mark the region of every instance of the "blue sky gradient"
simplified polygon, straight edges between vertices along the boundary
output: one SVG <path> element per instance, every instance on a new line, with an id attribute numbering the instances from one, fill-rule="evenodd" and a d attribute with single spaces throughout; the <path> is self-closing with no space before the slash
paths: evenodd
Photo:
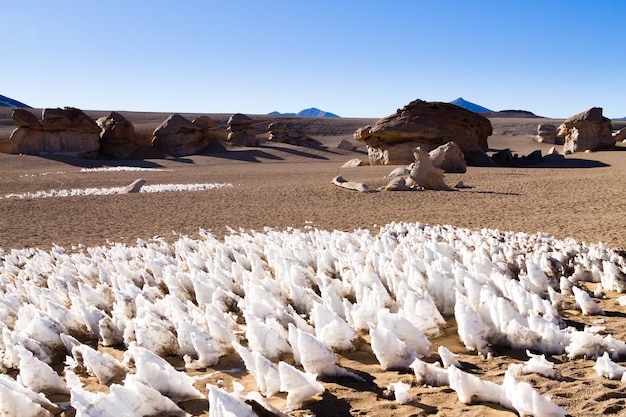
<path id="1" fill-rule="evenodd" d="M 598 105 L 608 118 L 626 117 L 624 32 L 622 20 L 626 13 L 625 0 L 542 0 L 514 1 L 503 0 L 319 1 L 126 1 L 20 0 L 3 5 L 0 23 L 3 33 L 4 65 L 0 65 L 0 93 L 35 107 L 75 106 L 83 109 L 205 113 L 243 113 L 296 112 L 312 106 L 346 117 L 383 117 L 415 99 L 448 102 L 460 97 L 493 110 L 522 109 L 547 117 L 563 118 Z"/>

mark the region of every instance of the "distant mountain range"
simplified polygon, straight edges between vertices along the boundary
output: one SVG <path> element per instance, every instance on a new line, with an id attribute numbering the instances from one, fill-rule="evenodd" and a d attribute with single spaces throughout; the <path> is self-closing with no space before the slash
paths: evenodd
<path id="1" fill-rule="evenodd" d="M 10 98 L 2 95 L 0 95 L 0 107 L 10 107 L 27 108 L 31 108 L 31 106 L 29 106 L 16 100 Z"/>
<path id="2" fill-rule="evenodd" d="M 309 108 L 301 111 L 297 113 L 282 113 L 275 111 L 268 114 L 273 115 L 291 116 L 314 117 L 340 118 L 338 115 L 315 108 Z"/>
<path id="3" fill-rule="evenodd" d="M 467 101 L 462 98 L 458 98 L 450 103 L 482 115 L 486 117 L 500 117 L 523 118 L 531 118 L 540 117 L 529 111 L 521 110 L 510 110 L 494 111 L 486 108 L 477 104 Z"/>
<path id="4" fill-rule="evenodd" d="M 450 104 L 453 104 L 471 111 L 477 113 L 485 113 L 489 112 L 490 113 L 494 111 L 474 103 L 467 101 L 460 97 L 455 100 L 450 102 Z"/>

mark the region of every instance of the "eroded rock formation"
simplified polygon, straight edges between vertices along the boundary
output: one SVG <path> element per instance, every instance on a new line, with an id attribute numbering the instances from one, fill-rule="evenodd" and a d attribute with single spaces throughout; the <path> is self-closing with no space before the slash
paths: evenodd
<path id="1" fill-rule="evenodd" d="M 236 113 L 229 118 L 228 123 L 228 128 L 229 132 L 227 142 L 233 145 L 242 146 L 258 146 L 259 142 L 256 136 L 256 131 L 253 125 L 253 120 L 247 116 L 240 113 Z"/>
<path id="2" fill-rule="evenodd" d="M 558 127 L 557 136 L 564 139 L 564 153 L 569 153 L 600 150 L 601 149 L 609 149 L 615 146 L 615 140 L 611 133 L 611 120 L 602 115 L 602 108 L 594 107 L 569 118 Z"/>
<path id="3" fill-rule="evenodd" d="M 100 136 L 100 156 L 115 159 L 125 159 L 131 156 L 135 148 L 135 133 L 133 124 L 123 116 L 115 111 L 106 116 L 100 117 L 96 122 L 101 129 Z"/>
<path id="4" fill-rule="evenodd" d="M 488 148 L 487 137 L 492 134 L 492 127 L 489 119 L 453 104 L 437 102 L 427 102 L 420 100 L 415 100 L 395 113 L 379 120 L 375 124 L 362 127 L 357 130 L 354 135 L 355 139 L 366 143 L 371 165 L 402 164 L 410 164 L 413 160 L 413 150 L 418 146 L 427 152 L 432 150 L 450 141 L 455 141 L 463 152 L 466 162 L 470 165 L 491 165 L 491 161 L 486 152 Z"/>
<path id="5" fill-rule="evenodd" d="M 152 146 L 172 156 L 179 157 L 200 153 L 203 149 L 209 145 L 210 141 L 207 130 L 215 124 L 211 120 L 207 121 L 205 116 L 200 117 L 191 122 L 184 117 L 178 114 L 173 114 L 166 119 L 162 124 L 157 127 L 153 133 Z"/>
<path id="6" fill-rule="evenodd" d="M 557 137 L 557 130 L 555 125 L 549 124 L 539 124 L 537 128 L 537 134 L 535 140 L 540 143 L 557 144 L 559 140 Z M 559 144 L 563 144 L 562 142 Z"/>
<path id="7" fill-rule="evenodd" d="M 20 108 L 14 110 L 12 116 L 17 127 L 10 136 L 9 141 L 12 153 L 38 154 L 43 153 L 76 153 L 80 156 L 93 156 L 100 147 L 100 134 L 101 130 L 97 123 L 88 116 L 82 110 L 70 107 L 66 107 L 62 109 L 43 109 L 41 121 L 33 114 L 27 110 Z"/>
<path id="8" fill-rule="evenodd" d="M 452 190 L 444 181 L 444 172 L 442 169 L 435 167 L 428 153 L 420 147 L 414 148 L 414 158 L 415 162 L 409 174 L 409 181 L 406 185 L 418 185 L 426 189 L 433 190 Z"/>

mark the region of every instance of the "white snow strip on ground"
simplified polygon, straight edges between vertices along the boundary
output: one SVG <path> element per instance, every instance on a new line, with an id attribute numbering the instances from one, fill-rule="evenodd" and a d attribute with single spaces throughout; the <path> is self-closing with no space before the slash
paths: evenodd
<path id="1" fill-rule="evenodd" d="M 4 199 L 15 198 L 21 199 L 30 198 L 69 197 L 70 196 L 97 195 L 103 195 L 120 194 L 125 187 L 112 187 L 110 188 L 89 188 L 79 189 L 42 191 L 22 193 L 12 193 L 4 195 Z M 234 186 L 230 183 L 198 183 L 194 184 L 166 184 L 144 185 L 139 192 L 146 193 L 180 191 L 198 191 L 215 189 Z"/>

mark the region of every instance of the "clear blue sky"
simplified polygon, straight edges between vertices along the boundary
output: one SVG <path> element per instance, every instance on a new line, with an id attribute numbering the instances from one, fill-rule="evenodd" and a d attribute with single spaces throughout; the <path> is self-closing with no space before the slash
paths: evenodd
<path id="1" fill-rule="evenodd" d="M 0 93 L 35 107 L 75 106 L 84 109 L 206 113 L 241 113 L 296 112 L 312 106 L 347 117 L 383 117 L 417 98 L 429 101 L 451 101 L 460 97 L 493 110 L 522 109 L 549 117 L 566 117 L 595 106 L 603 107 L 605 117 L 626 117 L 626 32 L 623 25 L 626 9 L 625 0 L 466 0 L 348 1 L 334 0 L 166 1 L 17 0 L 4 2 L 0 16 L 3 62 L 0 68 Z"/>

